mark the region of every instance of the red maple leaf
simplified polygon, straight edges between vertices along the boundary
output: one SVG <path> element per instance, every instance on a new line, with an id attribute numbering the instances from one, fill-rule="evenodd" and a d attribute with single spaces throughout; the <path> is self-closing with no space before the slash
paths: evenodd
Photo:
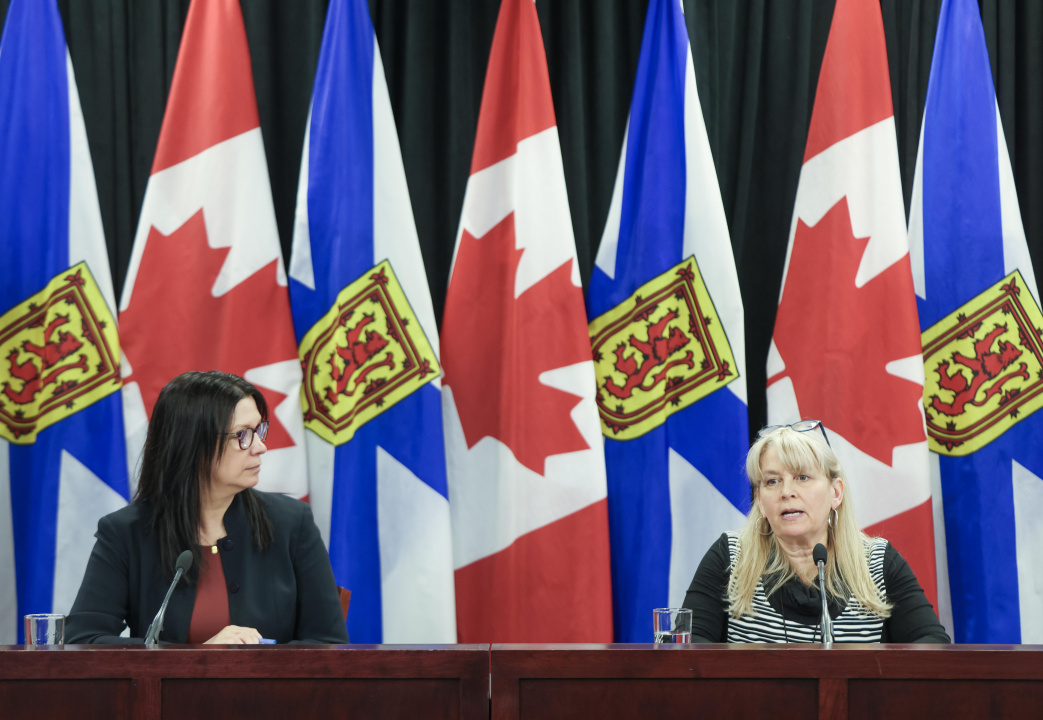
<path id="1" fill-rule="evenodd" d="M 569 414 L 579 402 L 577 396 L 540 383 L 540 373 L 591 359 L 581 291 L 571 283 L 571 261 L 564 263 L 515 299 L 514 294 L 516 272 L 523 250 L 516 250 L 513 212 L 479 240 L 463 231 L 447 296 L 441 337 L 444 384 L 451 388 L 468 446 L 472 447 L 484 437 L 495 437 L 509 447 L 520 463 L 542 475 L 546 457 L 589 448 Z"/>
<path id="2" fill-rule="evenodd" d="M 869 238 L 853 238 L 847 200 L 843 198 L 813 228 L 798 220 L 788 272 L 776 320 L 774 339 L 786 369 L 768 383 L 789 375 L 803 417 L 820 419 L 866 453 L 890 466 L 894 446 L 924 441 L 925 435 L 918 407 L 922 400 L 922 386 L 886 372 L 885 367 L 891 361 L 921 354 L 920 335 L 908 255 L 857 289 L 854 280 Z"/>
<path id="3" fill-rule="evenodd" d="M 250 369 L 297 358 L 286 288 L 276 284 L 276 260 L 261 269 L 220 297 L 214 297 L 211 290 L 229 249 L 209 247 L 202 209 L 167 237 L 151 227 L 127 310 L 119 315 L 121 346 L 133 371 L 125 382 L 138 382 L 149 417 L 162 387 L 176 375 L 189 370 L 220 370 L 242 376 Z M 269 406 L 270 431 L 265 444 L 271 449 L 294 446 L 292 438 L 272 411 L 286 396 L 267 388 L 260 388 Z"/>

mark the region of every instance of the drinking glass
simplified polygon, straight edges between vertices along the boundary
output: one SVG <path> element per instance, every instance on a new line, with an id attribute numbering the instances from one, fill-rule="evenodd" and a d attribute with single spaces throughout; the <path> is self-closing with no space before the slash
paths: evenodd
<path id="1" fill-rule="evenodd" d="M 57 645 L 64 644 L 65 622 L 65 616 L 61 614 L 29 614 L 24 617 L 25 629 L 25 645 Z"/>
<path id="2" fill-rule="evenodd" d="M 690 642 L 692 625 L 692 610 L 685 608 L 660 608 L 653 610 L 654 626 L 654 642 L 658 644 L 686 644 Z"/>

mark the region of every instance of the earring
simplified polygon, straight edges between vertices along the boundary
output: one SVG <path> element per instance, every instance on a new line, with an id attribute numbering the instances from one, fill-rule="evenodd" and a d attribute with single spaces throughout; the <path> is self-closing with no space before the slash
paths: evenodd
<path id="1" fill-rule="evenodd" d="M 835 529 L 839 521 L 839 516 L 838 512 L 836 508 L 831 508 L 830 514 L 829 514 L 827 522 L 830 528 Z"/>
<path id="2" fill-rule="evenodd" d="M 772 528 L 766 518 L 762 516 L 758 521 L 758 532 L 763 536 L 770 536 L 773 532 Z M 768 531 L 764 532 L 761 528 L 760 521 L 765 521 L 768 525 Z"/>

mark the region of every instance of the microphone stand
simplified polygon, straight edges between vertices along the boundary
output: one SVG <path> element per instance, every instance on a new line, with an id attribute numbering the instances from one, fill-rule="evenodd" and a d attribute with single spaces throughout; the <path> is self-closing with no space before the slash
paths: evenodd
<path id="1" fill-rule="evenodd" d="M 826 594 L 824 575 L 824 562 L 817 563 L 822 609 L 822 621 L 821 619 L 823 645 L 824 649 L 830 649 L 833 643 L 832 638 L 832 624 L 828 609 Z"/>
<path id="2" fill-rule="evenodd" d="M 145 643 L 146 647 L 155 646 L 158 642 L 158 637 L 163 629 L 165 613 L 174 589 L 184 573 L 192 566 L 193 558 L 191 550 L 184 550 L 176 561 L 176 571 L 173 580 L 157 613 L 146 634 Z"/>
<path id="3" fill-rule="evenodd" d="M 826 562 L 828 558 L 827 549 L 824 544 L 818 543 L 813 550 L 813 559 L 817 567 L 820 592 L 821 596 L 822 614 L 821 624 L 823 645 L 824 649 L 831 649 L 833 642 L 832 624 L 828 609 L 824 572 Z"/>

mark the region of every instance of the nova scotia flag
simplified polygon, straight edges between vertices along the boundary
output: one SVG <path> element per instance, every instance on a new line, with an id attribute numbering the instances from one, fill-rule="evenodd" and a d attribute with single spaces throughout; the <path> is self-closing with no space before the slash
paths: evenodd
<path id="1" fill-rule="evenodd" d="M 607 463 L 616 641 L 650 642 L 652 608 L 680 605 L 701 558 L 722 531 L 740 527 L 749 506 L 749 486 L 742 471 L 748 441 L 743 312 L 726 220 L 696 87 L 692 57 L 680 0 L 652 0 L 649 5 L 628 126 L 608 218 L 590 285 L 588 305 Z"/>
<path id="2" fill-rule="evenodd" d="M 333 0 L 328 10 L 302 161 L 290 272 L 291 307 L 305 373 L 303 398 L 311 483 L 310 496 L 316 519 L 327 540 L 337 582 L 352 591 L 348 628 L 354 643 L 456 643 L 454 582 L 438 364 L 438 333 L 414 222 L 383 66 L 365 0 Z"/>
<path id="3" fill-rule="evenodd" d="M 1043 321 L 997 103 L 978 4 L 972 0 L 945 0 L 942 6 L 932 62 L 910 212 L 910 246 L 923 335 L 926 380 L 924 402 L 935 473 L 944 511 L 944 543 L 935 543 L 946 555 L 955 642 L 965 643 L 1043 643 L 1043 566 L 1037 553 L 1043 542 L 1043 406 Z"/>
<path id="4" fill-rule="evenodd" d="M 53 0 L 13 0 L 8 10 L 0 44 L 0 287 L 0 645 L 22 641 L 21 616 L 28 613 L 68 612 L 79 588 L 99 517 L 126 504 L 129 492 L 120 395 L 119 347 L 114 316 L 115 304 L 94 177 L 80 105 L 59 13 Z"/>

